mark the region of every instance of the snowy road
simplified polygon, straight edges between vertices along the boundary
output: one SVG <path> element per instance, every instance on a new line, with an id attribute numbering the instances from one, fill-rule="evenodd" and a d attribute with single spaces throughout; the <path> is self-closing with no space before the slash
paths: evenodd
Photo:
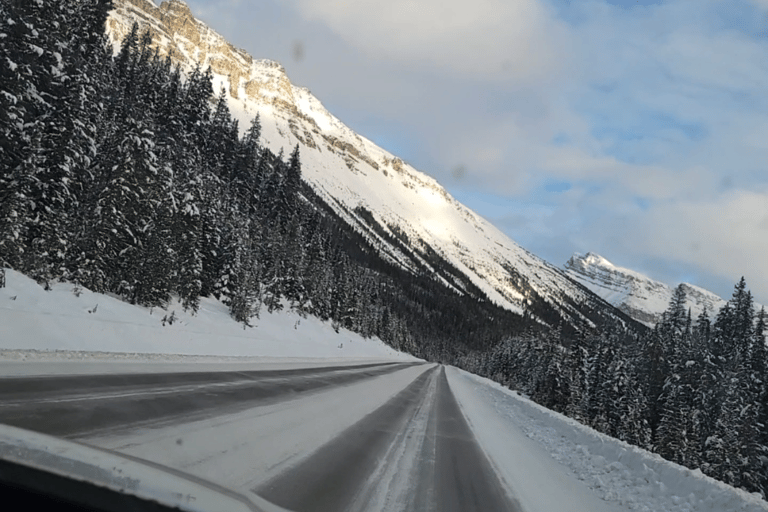
<path id="1" fill-rule="evenodd" d="M 314 393 L 327 388 L 349 384 L 409 366 L 414 363 L 370 363 L 366 364 L 262 371 L 185 372 L 134 374 L 63 375 L 27 378 L 0 378 L 0 422 L 57 436 L 86 438 L 108 432 L 133 431 L 139 426 L 186 422 L 202 417 L 225 414 L 294 397 L 303 393 Z"/>
<path id="2" fill-rule="evenodd" d="M 448 386 L 444 368 L 432 366 L 376 410 L 345 430 L 301 463 L 255 488 L 255 492 L 273 502 L 290 509 L 300 511 L 323 510 L 434 510 L 443 511 L 490 510 L 519 510 L 507 496 L 493 469 L 474 438 Z"/>
<path id="3" fill-rule="evenodd" d="M 448 367 L 421 363 L 352 362 L 309 367 L 253 368 L 223 365 L 215 371 L 189 363 L 190 371 L 157 367 L 144 373 L 101 370 L 110 374 L 0 377 L 0 422 L 70 438 L 157 462 L 245 493 L 255 493 L 284 508 L 297 511 L 387 510 L 544 512 L 552 510 L 602 512 L 625 510 L 667 511 L 766 510 L 762 501 L 584 428 L 489 382 Z"/>
<path id="4" fill-rule="evenodd" d="M 376 363 L 352 365 L 260 371 L 189 372 L 136 374 L 72 375 L 0 379 L 0 422 L 108 447 L 189 471 L 243 490 L 248 489 L 283 507 L 296 511 L 385 510 L 518 510 L 476 440 L 451 392 L 443 366 L 408 363 Z"/>

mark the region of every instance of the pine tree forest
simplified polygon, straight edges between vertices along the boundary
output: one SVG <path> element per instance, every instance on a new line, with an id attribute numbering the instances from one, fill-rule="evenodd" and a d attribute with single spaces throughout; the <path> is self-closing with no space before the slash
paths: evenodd
<path id="1" fill-rule="evenodd" d="M 555 330 L 543 335 L 532 332 L 510 337 L 489 351 L 467 355 L 458 365 L 520 391 L 538 403 L 573 418 L 606 434 L 657 453 L 667 459 L 735 486 L 766 495 L 768 491 L 768 378 L 765 335 L 768 318 L 764 309 L 755 312 L 752 297 L 743 278 L 735 286 L 732 298 L 712 319 L 706 310 L 695 319 L 684 306 L 686 298 L 684 288 L 679 285 L 662 319 L 653 329 L 638 337 L 606 332 L 563 337 Z"/>
<path id="2" fill-rule="evenodd" d="M 214 91 L 210 70 L 181 71 L 153 50 L 150 37 L 135 26 L 119 48 L 110 47 L 103 30 L 112 3 L 108 0 L 0 0 L 0 267 L 21 271 L 45 286 L 60 279 L 146 307 L 164 307 L 175 297 L 190 311 L 197 311 L 201 297 L 217 297 L 229 306 L 232 317 L 247 329 L 262 312 L 289 307 L 367 336 L 376 336 L 398 349 L 426 359 L 453 364 L 495 380 L 600 431 L 738 487 L 768 495 L 768 373 L 764 335 L 768 318 L 764 310 L 757 312 L 743 278 L 724 308 L 692 318 L 680 286 L 655 329 L 606 324 L 587 331 L 566 327 L 550 329 L 491 304 L 478 289 L 459 296 L 425 271 L 415 275 L 385 261 L 371 242 L 347 224 L 302 180 L 300 147 L 278 156 L 262 145 L 258 115 L 243 132 L 229 112 L 224 91 Z M 453 275 L 450 265 L 434 256 L 432 264 Z"/>

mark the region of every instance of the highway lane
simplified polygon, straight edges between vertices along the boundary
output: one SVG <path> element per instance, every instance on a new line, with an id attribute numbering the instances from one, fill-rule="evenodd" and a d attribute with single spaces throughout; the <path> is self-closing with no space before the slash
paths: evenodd
<path id="1" fill-rule="evenodd" d="M 434 496 L 432 510 L 446 512 L 470 510 L 518 511 L 520 507 L 515 501 L 508 498 L 495 471 L 477 442 L 449 386 L 443 367 L 439 377 L 437 398 L 434 411 L 435 425 L 428 438 L 433 445 L 434 461 Z"/>
<path id="2" fill-rule="evenodd" d="M 253 489 L 255 493 L 280 506 L 300 512 L 321 511 L 408 510 L 417 511 L 520 511 L 519 505 L 508 495 L 490 463 L 475 439 L 448 384 L 443 366 L 437 366 L 423 373 L 408 386 L 376 410 L 345 430 L 301 463 Z"/>
<path id="3" fill-rule="evenodd" d="M 0 423 L 62 437 L 87 437 L 108 432 L 129 431 L 138 427 L 189 421 L 202 417 L 229 413 L 339 386 L 346 385 L 411 366 L 415 363 L 378 363 L 372 364 L 277 370 L 128 374 L 86 375 L 67 375 L 0 378 Z"/>
<path id="4" fill-rule="evenodd" d="M 398 433 L 405 429 L 420 403 L 424 401 L 427 387 L 433 378 L 437 368 L 433 368 L 417 377 L 414 381 L 384 404 L 353 425 L 343 431 L 300 464 L 282 473 L 272 480 L 252 490 L 272 502 L 289 509 L 298 511 L 315 510 L 320 511 L 347 510 L 349 504 L 354 502 L 358 494 L 367 489 L 367 477 L 376 469 L 378 461 L 396 439 Z"/>
<path id="5" fill-rule="evenodd" d="M 407 363 L 394 363 L 286 370 L 71 376 L 0 379 L 0 422 L 71 438 L 158 462 L 235 489 L 255 493 L 280 506 L 297 511 L 358 511 L 367 510 L 456 511 L 489 510 L 514 512 L 520 510 L 478 444 L 454 396 L 442 366 Z"/>

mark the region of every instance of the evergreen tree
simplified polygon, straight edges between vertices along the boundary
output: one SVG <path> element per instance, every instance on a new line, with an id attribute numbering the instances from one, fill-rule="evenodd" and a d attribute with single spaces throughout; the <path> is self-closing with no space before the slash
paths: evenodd
<path id="1" fill-rule="evenodd" d="M 294 205 L 295 196 L 299 193 L 301 182 L 301 170 L 299 145 L 297 144 L 292 153 L 287 168 L 285 182 L 287 207 L 291 209 Z"/>
<path id="2" fill-rule="evenodd" d="M 753 322 L 754 308 L 752 299 L 743 277 L 735 287 L 732 298 L 721 310 L 715 323 L 714 341 L 719 372 L 715 394 L 715 421 L 705 443 L 705 472 L 734 486 L 745 486 L 750 489 L 756 489 L 758 477 L 753 469 L 758 465 L 756 441 L 759 435 L 757 420 L 759 413 L 759 392 L 749 376 L 749 368 L 753 350 L 754 332 Z"/>
<path id="3" fill-rule="evenodd" d="M 758 424 L 759 432 L 753 454 L 753 463 L 757 469 L 758 480 L 757 486 L 764 499 L 768 499 L 768 362 L 766 362 L 766 343 L 765 334 L 768 327 L 768 317 L 764 308 L 760 308 L 755 329 L 756 363 L 755 375 L 760 382 L 760 391 L 758 401 Z M 762 358 L 760 352 L 764 353 Z"/>
<path id="4" fill-rule="evenodd" d="M 569 387 L 570 393 L 566 414 L 580 422 L 585 423 L 587 418 L 587 402 L 589 394 L 588 381 L 588 369 L 587 362 L 589 358 L 586 339 L 584 334 L 580 332 L 576 336 L 572 343 L 570 353 L 569 363 L 570 385 Z"/>
<path id="5" fill-rule="evenodd" d="M 685 306 L 686 296 L 682 285 L 678 285 L 659 326 L 660 335 L 662 339 L 668 371 L 665 380 L 662 393 L 658 398 L 659 421 L 654 442 L 657 451 L 666 458 L 685 465 L 687 456 L 691 450 L 691 444 L 698 444 L 698 434 L 694 440 L 689 438 L 695 429 L 694 424 L 698 421 L 692 411 L 693 399 L 693 386 L 696 381 L 693 348 L 691 344 L 692 339 L 690 310 L 686 311 Z"/>

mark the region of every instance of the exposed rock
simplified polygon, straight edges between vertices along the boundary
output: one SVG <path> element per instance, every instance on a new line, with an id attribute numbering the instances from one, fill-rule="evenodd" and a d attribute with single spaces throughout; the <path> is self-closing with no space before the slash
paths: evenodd
<path id="1" fill-rule="evenodd" d="M 642 274 L 616 266 L 603 257 L 590 252 L 585 255 L 574 254 L 564 266 L 567 275 L 592 291 L 636 320 L 650 326 L 655 325 L 661 318 L 662 313 L 666 310 L 674 292 L 674 287 L 654 280 Z M 711 292 L 687 283 L 682 283 L 687 297 L 686 303 L 695 319 L 705 307 L 712 318 L 725 302 L 722 298 Z"/>

